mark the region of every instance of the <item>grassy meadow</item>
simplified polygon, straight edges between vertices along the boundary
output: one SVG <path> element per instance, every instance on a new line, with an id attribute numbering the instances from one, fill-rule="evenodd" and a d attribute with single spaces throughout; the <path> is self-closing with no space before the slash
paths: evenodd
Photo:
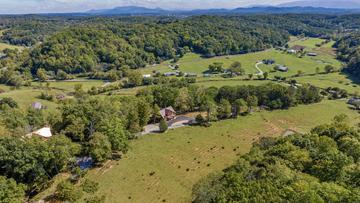
<path id="1" fill-rule="evenodd" d="M 44 100 L 38 98 L 42 92 L 47 91 L 49 94 L 54 95 L 60 94 L 67 95 L 74 91 L 74 86 L 77 84 L 82 84 L 84 90 L 89 90 L 93 86 L 97 87 L 102 86 L 105 82 L 98 80 L 80 80 L 78 81 L 54 81 L 50 82 L 50 89 L 48 90 L 45 89 L 45 83 L 42 84 L 42 87 L 40 87 L 40 84 L 36 82 L 33 82 L 31 87 L 22 87 L 19 89 L 13 89 L 9 87 L 4 85 L 0 85 L 0 89 L 5 90 L 5 92 L 0 94 L 0 98 L 11 97 L 16 100 L 21 108 L 28 108 L 34 102 L 39 102 L 48 107 L 49 110 L 56 108 L 58 104 L 55 102 Z"/>
<path id="2" fill-rule="evenodd" d="M 186 55 L 177 62 L 180 67 L 179 71 L 190 73 L 197 73 L 199 77 L 207 70 L 209 65 L 215 62 L 222 62 L 225 68 L 229 67 L 231 63 L 237 61 L 241 62 L 242 66 L 245 70 L 246 74 L 250 73 L 255 74 L 258 72 L 255 67 L 256 62 L 266 59 L 274 59 L 276 64 L 283 65 L 289 67 L 289 71 L 284 73 L 282 72 L 277 72 L 271 73 L 275 65 L 266 65 L 262 64 L 258 66 L 265 72 L 270 72 L 269 76 L 277 76 L 288 77 L 297 74 L 299 70 L 306 74 L 312 74 L 316 73 L 316 68 L 319 68 L 321 72 L 324 71 L 324 67 L 327 65 L 331 65 L 337 68 L 342 68 L 342 63 L 335 59 L 334 50 L 332 47 L 333 41 L 323 45 L 322 47 L 317 47 L 316 44 L 321 43 L 324 39 L 312 38 L 299 39 L 297 38 L 292 38 L 292 40 L 289 44 L 289 46 L 298 45 L 307 46 L 306 50 L 318 53 L 319 55 L 315 57 L 305 56 L 301 58 L 296 55 L 273 49 L 259 52 L 228 56 L 224 56 L 209 58 L 204 58 L 197 54 L 191 53 Z M 169 67 L 171 61 L 166 61 L 161 64 L 150 66 L 141 70 L 143 74 L 149 74 L 156 70 L 162 73 L 173 71 Z"/>
<path id="3" fill-rule="evenodd" d="M 187 127 L 170 131 L 165 134 L 148 135 L 130 142 L 131 149 L 122 160 L 108 162 L 102 168 L 92 169 L 86 177 L 99 182 L 100 186 L 98 193 L 107 197 L 106 202 L 191 202 L 191 188 L 200 179 L 211 173 L 220 171 L 234 162 L 240 154 L 247 153 L 253 142 L 264 136 L 279 136 L 289 128 L 298 132 L 306 132 L 316 125 L 330 122 L 333 117 L 340 112 L 348 115 L 352 124 L 359 123 L 359 116 L 357 112 L 349 109 L 344 101 L 331 101 L 327 100 L 317 104 L 295 107 L 288 110 L 270 111 L 259 112 L 249 116 L 217 122 L 208 128 L 198 127 Z"/>

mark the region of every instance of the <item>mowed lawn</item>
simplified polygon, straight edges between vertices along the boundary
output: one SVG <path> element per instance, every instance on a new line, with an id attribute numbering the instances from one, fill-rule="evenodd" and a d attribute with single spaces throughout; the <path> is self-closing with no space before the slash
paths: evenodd
<path id="1" fill-rule="evenodd" d="M 317 104 L 295 107 L 288 110 L 281 110 L 270 112 L 263 111 L 249 116 L 217 122 L 211 128 L 195 127 L 187 127 L 170 131 L 165 134 L 148 135 L 130 142 L 130 152 L 121 160 L 106 163 L 104 167 L 92 170 L 88 173 L 87 177 L 100 183 L 100 188 L 97 194 L 107 196 L 106 202 L 191 202 L 191 187 L 200 179 L 211 173 L 220 171 L 233 163 L 242 154 L 248 152 L 253 142 L 264 136 L 280 136 L 287 128 L 301 132 L 307 132 L 316 125 L 330 122 L 337 113 L 344 113 L 348 115 L 352 124 L 359 123 L 359 116 L 357 112 L 349 109 L 344 101 L 331 101 L 327 100 Z"/>

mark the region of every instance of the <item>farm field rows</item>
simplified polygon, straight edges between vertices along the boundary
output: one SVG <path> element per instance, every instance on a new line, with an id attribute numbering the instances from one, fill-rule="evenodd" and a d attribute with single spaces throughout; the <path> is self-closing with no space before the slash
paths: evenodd
<path id="1" fill-rule="evenodd" d="M 100 189 L 98 193 L 107 196 L 107 202 L 187 202 L 191 201 L 191 188 L 198 180 L 213 172 L 219 171 L 233 163 L 237 159 L 238 155 L 246 153 L 251 148 L 251 143 L 264 136 L 279 136 L 288 128 L 302 133 L 307 132 L 313 127 L 320 124 L 330 122 L 333 117 L 340 112 L 347 114 L 353 125 L 359 121 L 359 116 L 357 112 L 349 109 L 344 101 L 331 101 L 327 100 L 317 104 L 295 107 L 288 110 L 268 111 L 259 112 L 249 116 L 217 122 L 208 128 L 198 127 L 189 127 L 173 130 L 165 134 L 156 134 L 143 137 L 131 142 L 131 149 L 122 160 L 109 162 L 102 168 L 91 170 L 87 177 L 100 183 Z"/>

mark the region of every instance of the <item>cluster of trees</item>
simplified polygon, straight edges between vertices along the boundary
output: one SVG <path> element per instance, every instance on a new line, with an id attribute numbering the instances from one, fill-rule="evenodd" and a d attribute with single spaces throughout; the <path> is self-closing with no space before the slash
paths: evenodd
<path id="1" fill-rule="evenodd" d="M 61 172 L 68 171 L 77 173 L 76 157 L 90 156 L 97 165 L 108 159 L 116 159 L 128 151 L 128 140 L 133 138 L 134 133 L 141 131 L 143 126 L 147 124 L 153 112 L 149 105 L 142 98 L 119 98 L 115 97 L 111 100 L 87 97 L 87 93 L 78 88 L 75 93 L 76 100 L 69 100 L 64 103 L 59 110 L 45 115 L 42 110 L 30 109 L 25 111 L 18 108 L 17 102 L 10 98 L 5 98 L 0 100 L 0 176 L 0 185 L 8 183 L 9 185 L 0 189 L 0 200 L 13 200 L 9 202 L 22 202 L 25 196 L 31 196 L 36 194 L 47 186 L 48 181 Z M 36 136 L 27 137 L 26 134 L 43 126 L 49 124 L 54 135 L 46 141 Z M 14 190 L 14 194 L 7 193 Z"/>
<path id="2" fill-rule="evenodd" d="M 359 181 L 360 136 L 357 130 L 348 126 L 346 116 L 340 115 L 335 118 L 333 123 L 319 126 L 313 129 L 310 133 L 302 135 L 298 134 L 279 138 L 262 138 L 259 142 L 254 145 L 249 153 L 242 156 L 235 164 L 219 173 L 211 175 L 199 182 L 193 189 L 193 201 L 196 202 L 340 202 L 360 202 L 360 186 Z"/>
<path id="3" fill-rule="evenodd" d="M 355 76 L 356 77 L 360 77 L 360 32 L 353 32 L 353 33 L 346 35 L 338 40 L 335 45 L 335 46 L 338 50 L 338 58 L 341 60 L 346 62 L 347 64 L 346 68 L 343 70 Z"/>
<path id="4" fill-rule="evenodd" d="M 157 86 L 145 89 L 138 92 L 137 97 L 145 99 L 148 104 L 162 108 L 172 106 L 180 113 L 200 110 L 208 112 L 208 121 L 214 121 L 218 119 L 223 119 L 248 113 L 255 107 L 263 106 L 270 109 L 283 109 L 298 105 L 299 104 L 307 104 L 319 102 L 322 98 L 319 91 L 316 87 L 308 85 L 299 88 L 287 87 L 277 84 L 268 83 L 270 84 L 258 86 L 226 86 L 219 88 L 214 87 L 206 88 L 194 85 L 192 85 L 185 87 Z"/>

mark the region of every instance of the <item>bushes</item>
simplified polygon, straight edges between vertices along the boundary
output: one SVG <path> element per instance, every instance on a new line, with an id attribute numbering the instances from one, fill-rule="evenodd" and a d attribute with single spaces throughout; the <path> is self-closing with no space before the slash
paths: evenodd
<path id="1" fill-rule="evenodd" d="M 68 181 L 64 181 L 60 183 L 57 186 L 55 195 L 58 200 L 65 201 L 74 202 L 78 200 L 82 197 L 83 193 L 81 189 L 78 187 L 77 187 L 70 182 Z"/>
<path id="2" fill-rule="evenodd" d="M 82 188 L 84 192 L 91 193 L 93 194 L 98 191 L 99 187 L 99 184 L 97 182 L 89 180 L 90 179 L 85 179 L 85 180 L 81 185 Z"/>
<path id="3" fill-rule="evenodd" d="M 0 202 L 3 203 L 23 203 L 25 198 L 25 185 L 19 184 L 17 184 L 15 180 L 6 178 L 7 177 L 1 176 L 0 177 Z"/>
<path id="4" fill-rule="evenodd" d="M 159 128 L 160 132 L 164 133 L 165 132 L 168 130 L 168 126 L 167 122 L 163 119 L 162 118 L 159 124 Z"/>

